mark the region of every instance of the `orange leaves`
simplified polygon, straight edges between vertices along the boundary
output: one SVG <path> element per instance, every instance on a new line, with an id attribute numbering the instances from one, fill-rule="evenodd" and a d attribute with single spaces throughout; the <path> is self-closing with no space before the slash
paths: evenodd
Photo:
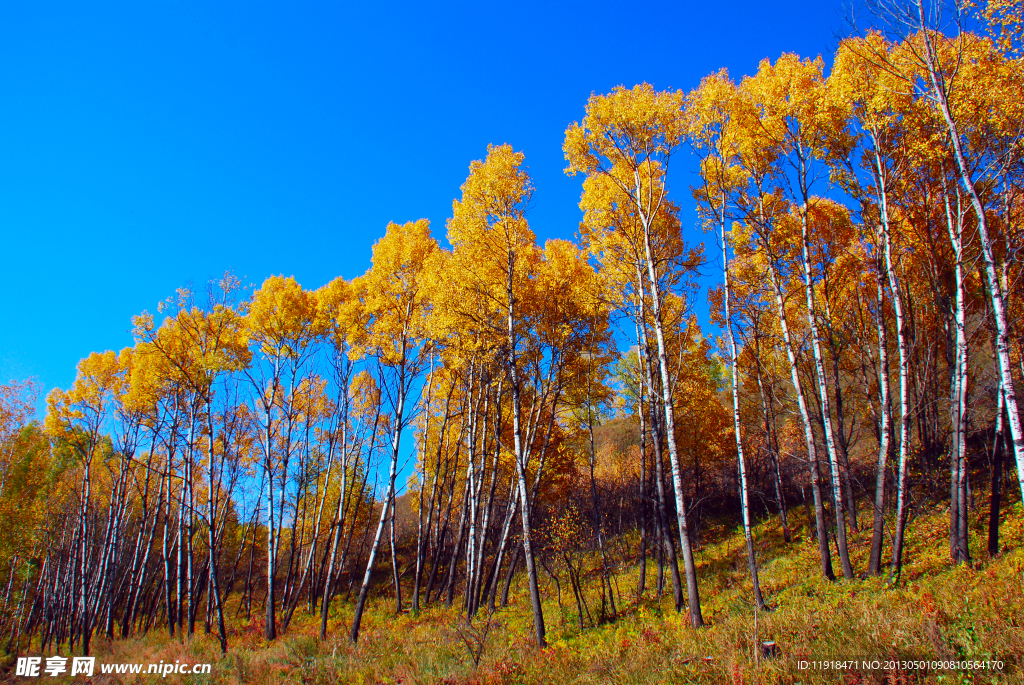
<path id="1" fill-rule="evenodd" d="M 761 63 L 755 76 L 744 78 L 739 87 L 740 95 L 747 104 L 741 124 L 739 145 L 749 151 L 745 155 L 749 165 L 756 159 L 760 165 L 773 165 L 791 153 L 804 160 L 812 158 L 824 159 L 833 154 L 842 156 L 849 148 L 850 141 L 846 131 L 847 107 L 827 89 L 823 72 L 824 66 L 820 57 L 814 60 L 800 59 L 797 55 L 784 54 L 772 65 L 767 59 Z"/>
<path id="2" fill-rule="evenodd" d="M 54 438 L 71 445 L 87 464 L 98 454 L 100 430 L 114 400 L 114 393 L 123 388 L 123 370 L 119 364 L 117 354 L 112 351 L 102 353 L 93 353 L 79 362 L 75 381 L 67 392 L 55 387 L 47 396 L 47 414 L 45 424 L 47 432 Z"/>
<path id="3" fill-rule="evenodd" d="M 478 226 L 481 220 L 488 222 L 488 216 L 501 223 L 522 219 L 523 211 L 533 192 L 532 181 L 523 166 L 524 154 L 513 150 L 509 144 L 498 145 L 488 145 L 485 161 L 473 161 L 470 166 L 470 175 L 462 186 L 462 199 L 453 202 L 453 216 L 448 228 L 453 244 L 460 242 L 460 231 Z"/>
<path id="4" fill-rule="evenodd" d="M 34 379 L 21 382 L 16 381 L 6 384 L 0 385 L 0 445 L 6 444 L 26 424 L 33 413 L 33 406 L 38 396 L 39 388 L 38 384 Z"/>
<path id="5" fill-rule="evenodd" d="M 740 162 L 743 152 L 740 146 L 739 123 L 745 115 L 743 109 L 745 102 L 725 69 L 704 78 L 698 87 L 687 96 L 685 114 L 688 138 L 699 158 L 702 185 L 691 189 L 706 224 L 717 225 L 721 222 L 725 198 L 743 184 L 745 170 Z"/>
<path id="6" fill-rule="evenodd" d="M 993 36 L 1000 51 L 1009 57 L 1020 57 L 1022 46 L 1024 46 L 1024 0 L 988 0 L 983 11 L 982 15 L 988 24 L 989 31 Z"/>
<path id="7" fill-rule="evenodd" d="M 123 361 L 130 369 L 130 384 L 126 391 L 126 401 L 135 411 L 151 407 L 161 393 L 172 392 L 176 387 L 205 398 L 213 381 L 220 373 L 243 370 L 249 364 L 248 338 L 242 318 L 234 308 L 221 304 L 215 305 L 209 313 L 187 302 L 172 316 L 168 316 L 157 330 L 149 314 L 135 317 L 136 349 L 122 352 Z"/>
<path id="8" fill-rule="evenodd" d="M 249 337 L 267 357 L 277 356 L 291 358 L 301 356 L 312 341 L 320 332 L 317 314 L 317 297 L 310 291 L 304 290 L 293 277 L 272 276 L 264 281 L 261 287 L 254 295 L 245 319 L 245 329 Z"/>
<path id="9" fill-rule="evenodd" d="M 485 161 L 474 161 L 470 166 L 470 175 L 461 187 L 462 198 L 453 202 L 453 215 L 447 226 L 449 241 L 462 258 L 477 258 L 505 272 L 513 271 L 505 274 L 514 277 L 517 261 L 528 260 L 535 238 L 525 218 L 525 211 L 533 191 L 532 181 L 523 165 L 524 155 L 507 144 L 495 147 L 489 144 Z"/>
<path id="10" fill-rule="evenodd" d="M 532 181 L 523 165 L 524 156 L 507 145 L 489 146 L 486 160 L 471 163 L 469 176 L 462 186 L 462 198 L 453 202 L 453 216 L 447 223 L 448 238 L 453 247 L 453 252 L 438 255 L 432 262 L 432 296 L 436 302 L 433 318 L 434 333 L 443 337 L 458 336 L 457 344 L 467 349 L 493 348 L 502 337 L 508 338 L 508 317 L 518 320 L 520 307 L 531 302 L 529 291 L 540 257 L 534 235 L 524 214 L 533 191 Z"/>
<path id="11" fill-rule="evenodd" d="M 571 125 L 566 131 L 563 151 L 568 162 L 567 173 L 586 173 L 589 180 L 603 176 L 604 182 L 585 183 L 581 207 L 585 212 L 586 230 L 617 228 L 628 241 L 640 229 L 647 238 L 656 217 L 664 206 L 667 168 L 670 157 L 683 142 L 687 127 L 681 113 L 685 98 L 681 91 L 660 92 L 645 83 L 628 90 L 620 86 L 608 95 L 591 95 L 583 122 Z"/>
<path id="12" fill-rule="evenodd" d="M 372 265 L 369 271 L 353 284 L 359 296 L 365 321 L 362 325 L 349 326 L 349 340 L 358 353 L 369 352 L 378 356 L 384 365 L 399 365 L 407 359 L 409 347 L 426 338 L 425 318 L 429 306 L 425 285 L 425 269 L 433 253 L 440 249 L 430 234 L 429 222 L 425 219 L 400 225 L 392 223 L 387 226 L 385 236 L 374 245 Z"/>
<path id="13" fill-rule="evenodd" d="M 843 41 L 837 50 L 831 74 L 828 79 L 828 86 L 837 102 L 844 103 L 865 121 L 866 127 L 884 128 L 897 116 L 908 109 L 912 102 L 913 90 L 909 80 L 899 67 L 901 47 L 891 43 L 875 32 L 861 38 L 852 38 Z"/>
<path id="14" fill-rule="evenodd" d="M 672 154 L 682 142 L 685 129 L 680 113 L 683 103 L 682 91 L 668 92 L 655 91 L 651 84 L 643 83 L 628 89 L 618 86 L 609 95 L 591 95 L 587 105 L 587 114 L 582 123 L 573 123 L 566 131 L 563 149 L 569 165 L 565 172 L 570 174 L 581 173 L 590 174 L 601 169 L 607 171 L 617 163 L 624 162 L 631 168 Z"/>
<path id="15" fill-rule="evenodd" d="M 586 255 L 568 240 L 549 240 L 545 246 L 542 260 L 538 266 L 535 287 L 535 297 L 531 307 L 534 315 L 534 324 L 542 340 L 553 347 L 564 349 L 574 338 L 586 334 L 592 327 L 586 322 L 602 318 L 605 314 L 606 308 L 602 300 L 602 285 L 598 275 L 586 259 Z"/>
<path id="16" fill-rule="evenodd" d="M 349 336 L 355 334 L 354 329 L 358 324 L 360 319 L 358 289 L 354 284 L 339 276 L 315 292 L 317 321 L 315 325 L 318 330 L 322 331 L 334 344 L 337 349 L 341 349 Z"/>

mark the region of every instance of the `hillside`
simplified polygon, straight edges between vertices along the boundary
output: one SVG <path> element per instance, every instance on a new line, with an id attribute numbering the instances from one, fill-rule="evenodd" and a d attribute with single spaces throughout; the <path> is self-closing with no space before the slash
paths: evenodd
<path id="1" fill-rule="evenodd" d="M 706 628 L 694 630 L 672 609 L 670 591 L 659 600 L 651 590 L 638 604 L 635 598 L 636 568 L 621 567 L 614 579 L 620 596 L 618 616 L 580 630 L 573 602 L 557 603 L 550 575 L 545 588 L 550 647 L 537 651 L 530 639 L 530 605 L 523 586 L 513 585 L 509 606 L 466 625 L 453 607 L 431 606 L 415 616 L 408 612 L 395 616 L 392 598 L 378 597 L 366 615 L 361 640 L 354 646 L 346 639 L 351 604 L 330 616 L 328 640 L 317 640 L 318 619 L 300 613 L 288 633 L 270 645 L 262 638 L 260 623 L 230 625 L 230 652 L 221 658 L 215 637 L 201 634 L 185 642 L 169 641 L 161 632 L 135 639 L 93 642 L 98 663 L 211 662 L 210 676 L 96 676 L 93 683 L 372 683 L 441 685 L 613 683 L 946 683 L 1017 683 L 1024 646 L 1024 516 L 1017 502 L 1003 520 L 1005 547 L 999 558 L 951 568 L 945 553 L 945 511 L 928 507 L 912 521 L 903 578 L 893 587 L 883 577 L 830 583 L 816 574 L 816 549 L 803 526 L 796 531 L 792 544 L 783 544 L 776 520 L 757 527 L 762 585 L 770 611 L 753 613 L 741 533 L 711 527 L 711 541 L 698 555 Z M 927 669 L 923 671 L 852 668 L 843 672 L 801 670 L 798 662 L 828 659 L 890 659 L 1003 661 L 1002 672 Z M 869 535 L 851 539 L 851 551 L 857 568 L 866 565 Z M 592 617 L 601 601 L 595 578 L 584 588 Z M 984 559 L 981 515 L 974 523 L 975 558 Z M 775 655 L 754 646 L 766 641 L 776 642 Z M 28 682 L 9 675 L 5 682 Z"/>

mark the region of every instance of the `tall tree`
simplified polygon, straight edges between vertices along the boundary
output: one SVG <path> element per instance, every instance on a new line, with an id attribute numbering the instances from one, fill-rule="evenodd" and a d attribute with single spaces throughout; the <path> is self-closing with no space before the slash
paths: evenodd
<path id="1" fill-rule="evenodd" d="M 673 390 L 670 378 L 662 313 L 664 294 L 661 289 L 662 280 L 654 254 L 656 219 L 666 198 L 668 163 L 683 142 L 684 126 L 681 110 L 684 98 L 681 92 L 658 92 L 648 84 L 641 84 L 630 90 L 619 87 L 607 96 L 591 95 L 583 122 L 572 124 L 566 131 L 563 148 L 568 163 L 567 172 L 607 177 L 622 191 L 640 223 L 645 251 L 647 276 L 646 287 L 649 296 L 657 348 L 665 422 L 665 434 L 670 458 L 680 544 L 683 555 L 691 626 L 700 628 L 703 624 L 694 558 L 687 522 L 687 510 L 675 426 Z"/>
<path id="2" fill-rule="evenodd" d="M 528 577 L 536 643 L 542 647 L 546 645 L 546 633 L 538 582 L 531 525 L 532 503 L 528 479 L 531 457 L 528 420 L 524 408 L 524 395 L 530 379 L 526 377 L 525 358 L 531 342 L 527 323 L 537 300 L 533 292 L 540 253 L 525 215 L 534 187 L 523 164 L 524 156 L 508 145 L 489 146 L 486 160 L 472 162 L 469 176 L 462 186 L 462 198 L 453 202 L 453 216 L 448 223 L 448 238 L 454 249 L 446 265 L 451 277 L 441 281 L 440 287 L 449 294 L 465 293 L 463 306 L 436 307 L 440 325 L 449 330 L 471 324 L 467 331 L 478 336 L 473 345 L 493 349 L 503 368 L 511 401 L 512 451 L 515 464 L 521 523 L 521 538 Z M 539 481 L 542 466 L 538 463 L 535 475 Z"/>
<path id="3" fill-rule="evenodd" d="M 358 640 L 361 621 L 369 591 L 373 568 L 386 522 L 394 510 L 395 488 L 402 434 L 415 416 L 416 401 L 408 402 L 428 362 L 429 348 L 425 321 L 430 305 L 424 285 L 424 269 L 433 252 L 438 249 L 436 241 L 430 236 L 428 220 L 421 220 L 401 225 L 390 223 L 384 236 L 374 245 L 372 267 L 354 285 L 362 304 L 363 325 L 353 328 L 350 340 L 358 356 L 373 356 L 377 364 L 379 386 L 391 410 L 391 426 L 389 470 L 377 528 L 370 551 L 351 626 L 350 638 L 354 643 Z M 391 555 L 397 584 L 397 560 Z M 400 597 L 400 589 L 396 584 L 396 595 Z"/>
<path id="4" fill-rule="evenodd" d="M 281 431 L 279 416 L 290 412 L 289 402 L 294 396 L 291 391 L 300 381 L 303 366 L 308 362 L 313 351 L 313 343 L 320 334 L 321 319 L 316 315 L 316 298 L 313 292 L 304 290 L 293 278 L 274 276 L 266 280 L 254 294 L 244 320 L 248 341 L 262 363 L 249 365 L 244 371 L 251 385 L 254 408 L 261 421 L 264 478 L 267 486 L 267 589 L 264 634 L 270 641 L 277 637 L 276 614 L 276 579 L 280 535 L 291 454 L 288 430 Z"/>

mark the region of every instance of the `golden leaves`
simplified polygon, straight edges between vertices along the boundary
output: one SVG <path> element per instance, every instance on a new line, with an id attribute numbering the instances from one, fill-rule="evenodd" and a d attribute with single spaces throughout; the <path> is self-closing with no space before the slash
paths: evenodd
<path id="1" fill-rule="evenodd" d="M 75 381 L 69 390 L 54 389 L 47 395 L 47 413 L 44 426 L 51 437 L 71 445 L 85 462 L 90 462 L 100 449 L 99 436 L 102 425 L 116 392 L 124 390 L 124 370 L 119 363 L 118 355 L 113 350 L 100 353 L 92 353 L 78 363 Z"/>
<path id="2" fill-rule="evenodd" d="M 529 290 L 540 257 L 535 238 L 524 215 L 533 191 L 532 182 L 523 164 L 524 155 L 507 145 L 488 146 L 487 158 L 470 164 L 470 173 L 462 187 L 462 198 L 453 202 L 453 217 L 447 222 L 448 238 L 454 250 L 432 261 L 432 295 L 437 301 L 433 317 L 434 333 L 447 337 L 458 335 L 458 345 L 479 349 L 492 348 L 508 335 L 508 317 L 518 320 L 520 307 L 530 306 Z"/>
<path id="3" fill-rule="evenodd" d="M 987 22 L 990 32 L 993 36 L 1000 51 L 1012 58 L 1019 58 L 1024 40 L 1024 0 L 988 0 L 982 15 Z"/>
<path id="4" fill-rule="evenodd" d="M 302 355 L 320 331 L 318 324 L 322 322 L 317 316 L 317 298 L 313 292 L 304 290 L 293 277 L 272 276 L 266 280 L 254 294 L 248 312 L 244 318 L 245 331 L 266 357 L 295 358 Z"/>
<path id="5" fill-rule="evenodd" d="M 358 353 L 372 352 L 386 365 L 398 365 L 407 360 L 409 347 L 427 338 L 425 320 L 429 304 L 425 287 L 425 270 L 431 257 L 440 248 L 430 234 L 429 220 L 421 219 L 401 225 L 391 223 L 387 226 L 385 234 L 373 247 L 372 267 L 353 285 L 359 294 L 364 320 L 362 325 L 349 326 L 349 340 Z"/>
<path id="6" fill-rule="evenodd" d="M 643 83 L 628 89 L 618 85 L 609 95 L 592 95 L 588 102 L 584 122 L 571 124 L 566 130 L 563 151 L 569 164 L 565 173 L 592 173 L 600 169 L 607 170 L 616 163 L 628 160 L 631 167 L 672 154 L 682 142 L 685 131 L 684 122 L 680 115 L 684 99 L 683 92 L 655 91 L 651 84 Z"/>

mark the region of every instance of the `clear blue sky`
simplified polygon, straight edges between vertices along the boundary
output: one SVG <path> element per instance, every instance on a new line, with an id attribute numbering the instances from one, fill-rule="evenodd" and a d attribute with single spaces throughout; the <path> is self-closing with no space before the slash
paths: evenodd
<path id="1" fill-rule="evenodd" d="M 130 345 L 130 318 L 191 282 L 199 285 L 229 268 L 255 285 L 271 274 L 294 275 L 305 287 L 317 287 L 337 276 L 354 277 L 368 268 L 371 246 L 388 223 L 428 217 L 439 240 L 470 161 L 484 157 L 487 143 L 509 143 L 524 152 L 536 186 L 531 222 L 540 239 L 572 236 L 578 226 L 580 179 L 564 176 L 561 143 L 566 125 L 581 118 L 588 95 L 647 81 L 662 89 L 692 89 L 705 74 L 726 66 L 735 78 L 755 71 L 759 60 L 790 52 L 828 58 L 843 22 L 841 1 L 644 3 L 288 3 L 139 0 L 129 2 L 57 3 L 35 0 L 0 4 L 0 362 L 0 383 L 35 375 L 46 389 L 71 384 L 77 361 L 90 352 Z M 691 164 L 680 159 L 672 178 L 672 195 L 688 207 Z"/>

